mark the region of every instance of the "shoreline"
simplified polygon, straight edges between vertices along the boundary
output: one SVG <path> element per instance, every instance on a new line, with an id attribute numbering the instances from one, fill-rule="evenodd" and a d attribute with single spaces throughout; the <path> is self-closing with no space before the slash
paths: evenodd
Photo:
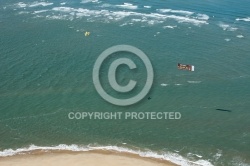
<path id="1" fill-rule="evenodd" d="M 35 165 L 39 166 L 48 165 L 52 165 L 69 166 L 67 165 L 76 166 L 84 165 L 89 166 L 95 165 L 110 166 L 118 166 L 116 165 L 123 166 L 179 166 L 170 161 L 148 157 L 141 157 L 140 155 L 123 152 L 119 152 L 102 150 L 97 150 L 82 152 L 76 152 L 65 150 L 54 150 L 50 151 L 50 150 L 46 151 L 42 150 L 36 150 L 34 151 L 17 154 L 13 156 L 0 157 L 0 165 L 5 166 L 16 166 L 14 165 L 23 166 L 31 166 Z"/>

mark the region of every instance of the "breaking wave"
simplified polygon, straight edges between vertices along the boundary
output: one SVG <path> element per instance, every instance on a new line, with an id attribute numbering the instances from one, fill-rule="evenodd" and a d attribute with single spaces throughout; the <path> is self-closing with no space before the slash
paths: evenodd
<path id="1" fill-rule="evenodd" d="M 59 144 L 61 145 L 46 147 L 39 146 L 33 145 L 28 146 L 30 147 L 15 149 L 16 150 L 10 149 L 6 149 L 2 151 L 0 151 L 0 156 L 3 157 L 16 155 L 21 154 L 26 154 L 36 150 L 40 150 L 44 152 L 53 151 L 63 150 L 64 151 L 83 152 L 99 150 L 110 151 L 118 152 L 123 153 L 128 153 L 138 155 L 142 157 L 151 158 L 169 161 L 183 166 L 201 165 L 202 166 L 212 166 L 212 164 L 208 161 L 200 159 L 196 161 L 191 161 L 183 157 L 176 153 L 164 152 L 166 153 L 159 153 L 151 151 L 149 151 L 135 150 L 123 147 L 113 146 L 93 146 L 89 145 L 85 146 L 74 145 L 76 144 L 71 145 Z"/>
<path id="2" fill-rule="evenodd" d="M 81 3 L 85 4 L 86 3 L 101 3 L 97 0 L 82 0 Z"/>
<path id="3" fill-rule="evenodd" d="M 250 17 L 246 17 L 248 18 L 237 18 L 236 21 L 243 21 L 250 22 Z"/>
<path id="4" fill-rule="evenodd" d="M 225 31 L 234 31 L 238 30 L 238 28 L 230 26 L 230 25 L 222 23 L 219 23 L 218 26 L 220 27 Z"/>
<path id="5" fill-rule="evenodd" d="M 26 10 L 25 8 L 43 7 L 48 6 L 46 9 L 29 12 L 36 16 L 32 17 L 34 18 L 58 19 L 60 20 L 70 20 L 79 19 L 85 17 L 90 21 L 101 21 L 107 23 L 111 21 L 118 21 L 122 19 L 127 18 L 128 24 L 135 22 L 139 22 L 144 23 L 149 25 L 160 24 L 168 21 L 173 20 L 179 23 L 185 23 L 192 24 L 198 26 L 203 25 L 208 23 L 209 16 L 202 14 L 194 14 L 194 12 L 182 10 L 164 9 L 157 9 L 158 12 L 144 13 L 134 11 L 139 8 L 138 6 L 130 3 L 126 3 L 114 5 L 105 3 L 100 5 L 96 5 L 97 9 L 91 9 L 78 7 L 73 7 L 65 6 L 66 2 L 62 2 L 59 6 L 55 6 L 52 2 L 39 2 L 35 1 L 30 3 L 19 2 L 13 5 L 21 10 Z M 101 3 L 101 1 L 95 0 L 83 0 L 79 3 Z M 112 11 L 112 7 L 113 8 L 129 9 L 127 10 L 117 10 Z M 145 8 L 151 8 L 151 6 L 142 6 Z"/>
<path id="6" fill-rule="evenodd" d="M 242 35 L 238 35 L 235 37 L 240 38 L 244 38 L 244 36 Z"/>
<path id="7" fill-rule="evenodd" d="M 37 2 L 28 3 L 20 2 L 15 5 L 20 8 L 32 7 L 36 7 L 43 6 L 43 7 L 53 5 L 53 3 L 49 2 L 39 2 L 35 1 Z"/>
<path id="8" fill-rule="evenodd" d="M 138 8 L 139 7 L 130 3 L 124 3 L 121 5 L 117 5 L 107 4 L 103 4 L 99 7 L 106 8 L 118 8 L 127 9 L 134 10 Z"/>
<path id="9" fill-rule="evenodd" d="M 163 13 L 176 13 L 178 14 L 191 15 L 195 13 L 193 12 L 188 11 L 180 10 L 166 9 L 157 9 L 158 12 Z"/>

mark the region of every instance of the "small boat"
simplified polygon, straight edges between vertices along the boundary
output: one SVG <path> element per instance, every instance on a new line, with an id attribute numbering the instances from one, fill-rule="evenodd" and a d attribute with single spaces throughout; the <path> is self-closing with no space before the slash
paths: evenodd
<path id="1" fill-rule="evenodd" d="M 177 69 L 183 70 L 194 71 L 194 66 L 192 65 L 187 65 L 178 63 L 177 67 L 179 68 Z"/>

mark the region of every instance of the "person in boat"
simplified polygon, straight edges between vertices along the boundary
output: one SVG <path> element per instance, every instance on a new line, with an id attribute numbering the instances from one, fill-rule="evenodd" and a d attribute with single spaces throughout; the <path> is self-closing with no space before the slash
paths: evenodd
<path id="1" fill-rule="evenodd" d="M 190 65 L 186 65 L 178 63 L 177 67 L 179 68 L 177 69 L 186 70 L 190 70 L 191 71 L 192 70 L 192 66 Z"/>

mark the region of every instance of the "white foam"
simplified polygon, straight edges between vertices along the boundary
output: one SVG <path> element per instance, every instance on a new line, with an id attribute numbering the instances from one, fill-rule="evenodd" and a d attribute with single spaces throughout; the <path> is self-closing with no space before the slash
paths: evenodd
<path id="1" fill-rule="evenodd" d="M 75 11 L 75 9 L 70 7 L 55 7 L 51 9 L 55 11 L 66 12 L 70 12 Z"/>
<path id="2" fill-rule="evenodd" d="M 250 166 L 249 163 L 250 162 L 248 162 L 244 159 L 239 156 L 235 156 L 237 157 L 233 157 L 231 162 L 230 165 L 237 166 Z"/>
<path id="3" fill-rule="evenodd" d="M 33 7 L 44 6 L 42 7 L 53 5 L 53 3 L 47 2 L 38 2 L 37 1 L 27 4 L 23 2 L 19 2 L 16 4 L 14 4 L 20 8 Z"/>
<path id="4" fill-rule="evenodd" d="M 158 24 L 163 23 L 169 19 L 172 19 L 180 23 L 188 23 L 199 26 L 199 25 L 204 24 L 208 24 L 206 20 L 199 20 L 197 19 L 184 16 L 170 15 L 161 14 L 157 13 L 143 13 L 128 11 L 120 11 L 100 10 L 93 10 L 81 8 L 77 8 L 67 7 L 59 6 L 61 7 L 56 7 L 52 8 L 52 12 L 53 11 L 68 13 L 68 17 L 72 15 L 70 13 L 74 12 L 75 18 L 87 17 L 91 17 L 92 21 L 96 19 L 97 18 L 101 18 L 98 20 L 104 20 L 104 22 L 109 22 L 113 20 L 117 21 L 127 17 L 134 17 L 128 22 L 144 22 L 149 24 L 150 25 Z M 53 15 L 56 19 L 62 15 L 59 13 L 53 13 Z M 130 4 L 126 4 L 124 5 L 131 6 L 131 4 Z M 110 4 L 103 4 L 104 6 Z"/>
<path id="5" fill-rule="evenodd" d="M 171 26 L 167 25 L 169 26 L 163 26 L 164 29 L 168 28 L 169 29 L 173 29 L 177 27 L 178 26 Z"/>
<path id="6" fill-rule="evenodd" d="M 250 17 L 246 17 L 248 18 L 237 18 L 236 21 L 243 21 L 250 22 Z"/>
<path id="7" fill-rule="evenodd" d="M 85 4 L 86 3 L 101 3 L 97 0 L 82 0 L 81 3 Z"/>
<path id="8" fill-rule="evenodd" d="M 66 3 L 67 2 L 64 2 L 60 3 L 60 5 L 65 5 Z"/>
<path id="9" fill-rule="evenodd" d="M 159 85 L 163 86 L 167 86 L 169 85 L 165 83 L 163 83 Z"/>
<path id="10" fill-rule="evenodd" d="M 225 38 L 227 39 L 223 39 L 228 42 L 232 40 L 228 38 Z"/>
<path id="11" fill-rule="evenodd" d="M 0 151 L 0 156 L 4 157 L 7 156 L 11 156 L 19 154 L 21 154 L 37 150 L 47 151 L 56 150 L 63 150 L 79 152 L 81 151 L 85 152 L 87 151 L 100 150 L 113 151 L 117 152 L 134 154 L 138 155 L 142 157 L 159 159 L 163 160 L 170 161 L 179 165 L 186 166 L 197 164 L 203 166 L 212 166 L 212 164 L 208 161 L 204 160 L 190 161 L 176 153 L 172 153 L 168 152 L 162 153 L 161 154 L 151 151 L 134 150 L 123 147 L 113 146 L 93 146 L 89 145 L 85 146 L 74 145 L 76 144 L 70 145 L 60 144 L 60 145 L 48 147 L 44 147 L 33 145 L 28 146 L 30 147 L 24 148 L 20 148 L 15 150 L 11 149 L 6 149 L 2 151 Z"/>
<path id="12" fill-rule="evenodd" d="M 167 9 L 157 9 L 155 10 L 161 13 L 174 13 L 178 14 L 191 15 L 195 13 L 193 12 L 183 10 L 179 10 Z"/>
<path id="13" fill-rule="evenodd" d="M 122 5 L 114 5 L 117 7 L 121 8 L 134 10 L 138 8 L 139 7 L 130 3 L 125 3 Z"/>
<path id="14" fill-rule="evenodd" d="M 39 10 L 37 11 L 32 12 L 35 14 L 47 12 L 49 10 Z"/>
<path id="15" fill-rule="evenodd" d="M 53 5 L 53 3 L 45 2 L 34 2 L 30 4 L 29 7 L 32 7 L 45 6 L 43 7 Z"/>
<path id="16" fill-rule="evenodd" d="M 29 14 L 29 12 L 27 11 L 21 11 L 17 14 Z"/>
<path id="17" fill-rule="evenodd" d="M 227 24 L 221 23 L 219 23 L 219 27 L 220 27 L 225 31 L 236 31 L 238 28 L 233 27 Z"/>
<path id="18" fill-rule="evenodd" d="M 142 22 L 142 19 L 131 19 L 132 22 Z"/>
<path id="19" fill-rule="evenodd" d="M 18 7 L 23 8 L 27 7 L 27 4 L 23 3 L 24 2 L 20 2 L 16 4 Z"/>
<path id="20" fill-rule="evenodd" d="M 151 8 L 151 6 L 144 6 L 144 8 Z"/>
<path id="21" fill-rule="evenodd" d="M 194 84 L 198 84 L 202 82 L 203 81 L 186 81 L 189 83 Z"/>
<path id="22" fill-rule="evenodd" d="M 66 15 L 58 15 L 60 16 L 52 15 L 54 16 L 47 15 L 46 18 L 52 20 L 72 20 L 73 19 L 71 16 L 71 18 Z"/>
<path id="23" fill-rule="evenodd" d="M 161 23 L 163 23 L 163 21 L 153 20 L 148 21 L 147 22 L 149 25 L 153 25 Z"/>
<path id="24" fill-rule="evenodd" d="M 230 31 L 234 31 L 238 30 L 238 28 L 232 27 L 231 27 L 227 30 Z"/>
<path id="25" fill-rule="evenodd" d="M 209 18 L 209 16 L 205 14 L 202 14 L 198 13 L 196 17 L 197 19 L 204 20 L 208 20 Z"/>
<path id="26" fill-rule="evenodd" d="M 204 24 L 208 24 L 206 20 L 199 20 L 192 18 L 185 17 L 181 16 L 171 15 L 167 17 L 170 18 L 177 20 L 179 23 L 191 23 L 198 26 L 199 25 Z"/>
<path id="27" fill-rule="evenodd" d="M 125 3 L 121 5 L 104 4 L 103 4 L 99 7 L 108 8 L 120 8 L 125 9 L 134 10 L 138 8 L 139 7 L 130 3 Z"/>
<path id="28" fill-rule="evenodd" d="M 196 156 L 200 158 L 204 157 L 202 156 L 197 154 L 193 154 Z"/>
<path id="29" fill-rule="evenodd" d="M 212 157 L 216 158 L 214 159 L 217 160 L 222 156 L 222 150 L 219 150 L 218 148 L 218 152 Z"/>
<path id="30" fill-rule="evenodd" d="M 179 86 L 183 85 L 181 84 L 175 84 L 173 85 Z"/>
<path id="31" fill-rule="evenodd" d="M 220 26 L 223 30 L 227 30 L 227 29 L 229 26 L 230 25 L 222 24 L 223 23 L 219 24 L 219 28 Z"/>
<path id="32" fill-rule="evenodd" d="M 128 25 L 126 24 L 128 23 L 124 23 L 118 26 L 122 26 L 120 27 L 125 26 Z"/>
<path id="33" fill-rule="evenodd" d="M 240 38 L 244 38 L 244 36 L 242 35 L 238 35 L 235 37 Z"/>
<path id="34" fill-rule="evenodd" d="M 197 154 L 191 153 L 186 154 L 189 156 L 195 156 L 199 158 L 202 158 L 203 156 Z"/>

